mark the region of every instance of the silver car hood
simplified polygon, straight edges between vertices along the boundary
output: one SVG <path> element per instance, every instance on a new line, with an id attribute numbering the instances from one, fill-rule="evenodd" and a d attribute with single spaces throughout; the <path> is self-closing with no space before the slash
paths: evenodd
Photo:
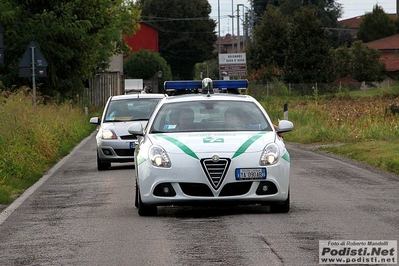
<path id="1" fill-rule="evenodd" d="M 147 120 L 142 120 L 144 121 L 135 121 L 117 122 L 109 122 L 103 123 L 102 128 L 107 129 L 114 131 L 117 136 L 121 136 L 130 135 L 129 131 L 128 133 L 128 128 L 131 124 L 140 122 L 144 128 L 148 122 Z"/>

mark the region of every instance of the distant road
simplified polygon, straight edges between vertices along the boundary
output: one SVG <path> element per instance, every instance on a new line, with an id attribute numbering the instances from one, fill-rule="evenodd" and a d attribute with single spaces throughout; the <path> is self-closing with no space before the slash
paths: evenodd
<path id="1" fill-rule="evenodd" d="M 55 166 L 36 189 L 29 192 L 24 198 L 1 214 L 0 227 L 0 266 L 29 265 L 159 265 L 163 266 L 188 265 L 224 265 L 228 266 L 257 265 L 318 265 L 318 241 L 343 239 L 350 240 L 399 240 L 399 177 L 355 162 L 303 149 L 298 145 L 287 144 L 291 157 L 292 165 L 291 178 L 292 208 L 289 214 L 270 214 L 267 207 L 251 206 L 222 209 L 218 208 L 159 207 L 158 217 L 139 217 L 134 206 L 134 172 L 132 164 L 120 164 L 108 171 L 96 171 L 95 139 L 93 134 L 78 146 L 72 154 Z"/>

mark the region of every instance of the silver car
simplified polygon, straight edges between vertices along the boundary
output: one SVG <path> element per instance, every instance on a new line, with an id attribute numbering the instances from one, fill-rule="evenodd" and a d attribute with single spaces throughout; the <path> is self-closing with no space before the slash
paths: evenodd
<path id="1" fill-rule="evenodd" d="M 91 117 L 90 123 L 99 125 L 96 137 L 97 149 L 97 170 L 106 170 L 115 162 L 121 163 L 126 162 L 134 162 L 134 153 L 136 141 L 136 137 L 128 133 L 128 126 L 134 122 L 141 122 L 144 128 L 149 118 L 159 101 L 168 95 L 162 94 L 152 94 L 135 94 L 112 96 L 107 101 L 102 117 Z"/>

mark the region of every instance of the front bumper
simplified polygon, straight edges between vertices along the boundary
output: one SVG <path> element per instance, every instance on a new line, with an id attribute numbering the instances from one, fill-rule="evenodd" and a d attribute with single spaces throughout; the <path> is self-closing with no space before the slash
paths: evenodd
<path id="1" fill-rule="evenodd" d="M 131 140 L 97 140 L 97 151 L 98 157 L 101 161 L 106 162 L 134 162 L 134 153 L 135 149 L 134 146 L 135 141 Z"/>
<path id="2" fill-rule="evenodd" d="M 289 186 L 290 163 L 281 158 L 277 164 L 265 167 L 267 172 L 267 179 L 245 180 L 236 180 L 235 173 L 235 168 L 252 168 L 247 163 L 251 161 L 240 159 L 242 160 L 232 159 L 225 174 L 216 187 L 213 180 L 202 166 L 200 161 L 192 158 L 186 159 L 186 162 L 174 165 L 170 168 L 159 168 L 152 166 L 148 160 L 141 163 L 138 167 L 138 184 L 140 189 L 140 193 L 143 203 L 155 205 L 208 205 L 233 203 L 238 204 L 266 203 L 283 202 L 288 198 Z M 252 167 L 259 168 L 259 164 Z M 244 166 L 243 162 L 247 162 Z"/>

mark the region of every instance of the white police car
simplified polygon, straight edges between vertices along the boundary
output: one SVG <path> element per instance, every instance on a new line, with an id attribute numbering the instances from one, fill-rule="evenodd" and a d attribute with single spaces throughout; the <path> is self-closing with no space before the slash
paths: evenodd
<path id="1" fill-rule="evenodd" d="M 290 157 L 282 138 L 277 135 L 278 132 L 287 132 L 293 130 L 293 124 L 286 120 L 280 120 L 276 131 L 268 115 L 260 103 L 250 96 L 226 93 L 214 93 L 215 90 L 222 91 L 248 87 L 248 80 L 212 80 L 208 78 L 201 81 L 173 81 L 165 82 L 165 90 L 203 92 L 199 94 L 192 93 L 164 98 L 155 109 L 146 127 L 139 123 L 134 123 L 127 128 L 130 134 L 138 135 L 138 145 L 135 151 L 136 173 L 136 198 L 135 203 L 140 216 L 157 215 L 157 206 L 174 205 L 200 205 L 211 206 L 230 204 L 259 204 L 270 205 L 271 212 L 288 212 L 290 207 Z"/>
<path id="2" fill-rule="evenodd" d="M 90 123 L 98 125 L 98 131 L 96 135 L 97 153 L 97 168 L 99 171 L 106 170 L 110 167 L 112 163 L 134 162 L 134 151 L 137 140 L 135 137 L 128 133 L 128 127 L 131 123 L 138 122 L 145 125 L 158 102 L 168 95 L 162 94 L 151 94 L 135 94 L 111 96 L 106 103 L 102 117 L 91 117 Z"/>

